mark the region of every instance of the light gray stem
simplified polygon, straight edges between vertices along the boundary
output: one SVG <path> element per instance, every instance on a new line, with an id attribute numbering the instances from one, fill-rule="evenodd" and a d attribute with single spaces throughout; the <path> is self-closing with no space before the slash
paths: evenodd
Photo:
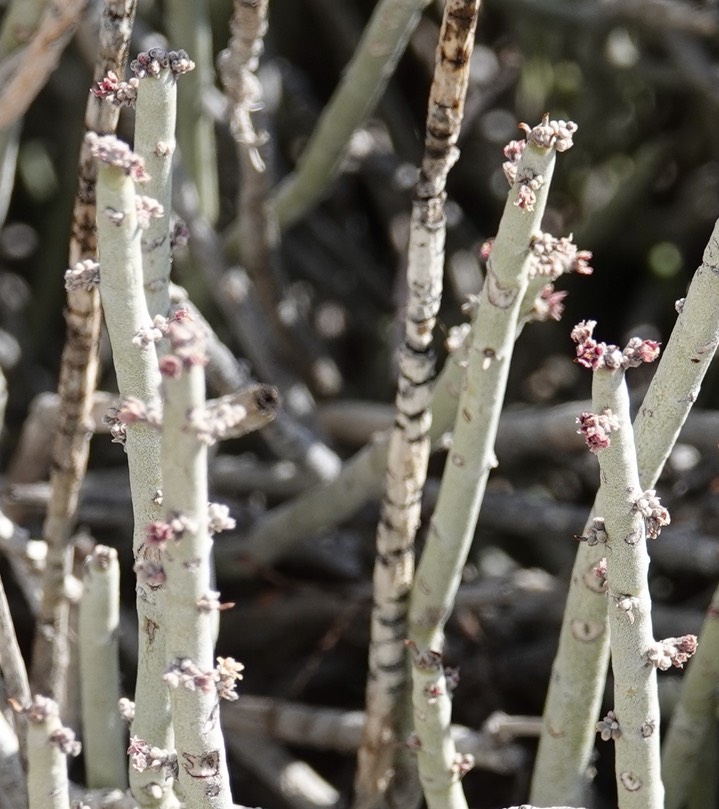
<path id="1" fill-rule="evenodd" d="M 120 572 L 116 549 L 98 545 L 87 559 L 83 584 L 83 594 L 79 607 L 79 646 L 83 737 L 85 746 L 86 781 L 89 788 L 125 788 L 127 784 L 126 732 L 118 710 L 120 694 L 119 643 L 120 597 Z"/>
<path id="2" fill-rule="evenodd" d="M 149 328 L 150 319 L 144 294 L 140 238 L 135 205 L 135 188 L 132 180 L 119 167 L 102 165 L 99 171 L 97 189 L 98 232 L 102 302 L 112 349 L 120 397 L 133 396 L 150 405 L 158 403 L 160 378 L 154 346 L 142 349 L 132 343 L 140 328 Z M 168 693 L 162 679 L 166 662 L 165 652 L 164 587 L 153 588 L 138 580 L 137 592 L 138 632 L 138 670 L 135 694 L 136 712 L 130 733 L 161 749 L 172 748 Z M 146 527 L 160 516 L 158 496 L 162 489 L 160 462 L 160 437 L 157 431 L 143 423 L 128 425 L 126 446 L 134 517 L 133 550 L 136 562 L 151 558 L 153 551 L 146 546 Z M 139 774 L 132 769 L 130 776 L 131 789 L 138 803 L 144 807 L 163 807 L 173 802 L 171 782 L 149 770 Z"/>

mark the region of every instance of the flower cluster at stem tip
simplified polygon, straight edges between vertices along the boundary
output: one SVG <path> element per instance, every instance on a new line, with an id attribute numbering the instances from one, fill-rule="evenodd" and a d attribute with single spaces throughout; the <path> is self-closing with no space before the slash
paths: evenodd
<path id="1" fill-rule="evenodd" d="M 653 362 L 658 356 L 660 351 L 660 344 L 652 340 L 642 340 L 638 338 L 631 338 L 623 350 L 614 345 L 596 341 L 593 337 L 593 332 L 597 321 L 587 320 L 577 324 L 571 332 L 571 338 L 577 344 L 576 351 L 576 362 L 592 370 L 605 369 L 612 371 L 632 367 L 637 367 L 643 363 Z"/>

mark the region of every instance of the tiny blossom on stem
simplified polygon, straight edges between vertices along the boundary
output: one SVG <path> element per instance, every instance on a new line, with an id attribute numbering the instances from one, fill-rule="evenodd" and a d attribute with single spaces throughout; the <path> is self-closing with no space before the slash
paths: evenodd
<path id="1" fill-rule="evenodd" d="M 515 184 L 517 177 L 517 171 L 520 160 L 527 144 L 527 140 L 511 140 L 504 148 L 504 156 L 508 159 L 503 163 L 502 168 L 506 178 L 510 186 Z"/>
<path id="2" fill-rule="evenodd" d="M 54 745 L 64 754 L 69 756 L 76 757 L 80 754 L 82 747 L 81 743 L 76 739 L 76 735 L 74 731 L 67 727 L 62 727 L 51 734 L 49 738 L 50 743 Z"/>
<path id="3" fill-rule="evenodd" d="M 217 689 L 219 697 L 232 702 L 238 698 L 236 691 L 236 683 L 243 678 L 242 672 L 245 666 L 231 657 L 223 658 L 217 656 L 217 661 L 218 665 L 216 669 L 217 679 Z"/>
<path id="4" fill-rule="evenodd" d="M 576 359 L 578 363 L 594 370 L 601 368 L 612 370 L 636 367 L 644 362 L 652 362 L 658 357 L 660 344 L 652 340 L 642 340 L 638 338 L 631 338 L 624 350 L 615 345 L 598 342 L 593 338 L 593 331 L 597 321 L 590 320 L 581 322 L 575 326 L 571 333 L 571 339 L 577 344 L 576 353 Z"/>
<path id="5" fill-rule="evenodd" d="M 166 772 L 173 775 L 177 774 L 177 759 L 176 752 L 149 745 L 146 741 L 134 735 L 130 740 L 127 752 L 130 758 L 130 763 L 134 770 L 141 773 L 148 769 L 157 772 Z"/>
<path id="6" fill-rule="evenodd" d="M 139 423 L 143 423 L 156 429 L 160 428 L 162 424 L 162 418 L 160 408 L 158 404 L 152 403 L 148 405 L 139 398 L 132 396 L 127 396 L 121 402 L 119 408 L 114 409 L 117 418 L 122 424 L 127 425 Z"/>
<path id="7" fill-rule="evenodd" d="M 156 315 L 151 326 L 139 329 L 132 340 L 133 344 L 143 349 L 160 341 L 165 334 L 167 319 L 161 315 Z"/>
<path id="8" fill-rule="evenodd" d="M 205 693 L 210 693 L 215 689 L 213 671 L 206 672 L 202 670 L 188 658 L 177 658 L 168 668 L 162 678 L 171 689 L 181 687 L 191 691 L 199 690 Z"/>
<path id="9" fill-rule="evenodd" d="M 144 160 L 133 152 L 128 145 L 121 141 L 113 135 L 105 135 L 101 136 L 94 132 L 87 132 L 85 136 L 85 142 L 93 156 L 102 162 L 119 168 L 136 182 L 142 183 L 147 181 L 151 178 L 145 169 Z"/>
<path id="10" fill-rule="evenodd" d="M 625 594 L 614 597 L 616 606 L 619 610 L 623 611 L 628 619 L 630 624 L 634 624 L 635 619 L 634 610 L 638 608 L 640 604 L 639 598 Z"/>
<path id="11" fill-rule="evenodd" d="M 163 549 L 170 540 L 176 539 L 176 536 L 170 524 L 163 521 L 157 520 L 148 525 L 146 531 L 146 538 L 148 545 L 157 547 Z"/>
<path id="12" fill-rule="evenodd" d="M 665 507 L 661 505 L 660 499 L 656 495 L 656 491 L 652 489 L 643 493 L 635 502 L 634 506 L 635 510 L 639 511 L 645 519 L 648 539 L 657 539 L 663 526 L 669 525 L 671 521 L 669 513 Z"/>
<path id="13" fill-rule="evenodd" d="M 153 590 L 160 588 L 166 582 L 166 575 L 163 566 L 151 560 L 146 559 L 138 561 L 133 568 L 139 583 L 148 587 Z M 152 541 L 148 539 L 149 544 L 153 544 L 158 546 L 163 547 L 166 542 Z"/>
<path id="14" fill-rule="evenodd" d="M 596 728 L 597 732 L 599 732 L 601 739 L 605 741 L 616 740 L 621 737 L 621 729 L 614 712 L 610 710 L 605 717 L 597 723 Z"/>
<path id="15" fill-rule="evenodd" d="M 602 557 L 593 569 L 593 575 L 597 578 L 601 591 L 607 588 L 607 561 L 606 557 Z"/>
<path id="16" fill-rule="evenodd" d="M 230 516 L 228 505 L 217 503 L 208 503 L 208 529 L 211 534 L 216 534 L 222 531 L 235 529 L 236 524 L 235 519 Z"/>
<path id="17" fill-rule="evenodd" d="M 548 320 L 552 320 L 559 321 L 564 311 L 564 300 L 568 293 L 564 291 L 555 290 L 554 285 L 550 283 L 543 287 L 540 293 L 535 299 L 533 303 L 532 309 L 528 316 L 532 321 L 539 322 L 544 322 Z"/>
<path id="18" fill-rule="evenodd" d="M 220 593 L 217 591 L 210 591 L 197 601 L 197 608 L 204 612 L 219 611 L 230 609 L 235 606 L 235 602 L 220 602 L 219 599 Z"/>
<path id="19" fill-rule="evenodd" d="M 594 517 L 591 525 L 586 535 L 578 536 L 574 536 L 577 540 L 586 542 L 588 546 L 592 547 L 598 544 L 604 544 L 607 542 L 608 536 L 606 532 L 605 520 L 601 517 Z"/>
<path id="20" fill-rule="evenodd" d="M 693 656 L 697 648 L 697 637 L 691 634 L 676 638 L 672 637 L 657 642 L 645 653 L 648 663 L 663 671 L 667 670 L 672 667 L 682 668 L 689 658 Z"/>
<path id="21" fill-rule="evenodd" d="M 515 207 L 528 211 L 533 211 L 536 203 L 536 192 L 541 188 L 544 183 L 544 176 L 540 174 L 536 174 L 532 171 L 528 169 L 521 174 L 517 175 L 518 188 L 517 197 L 514 202 Z"/>
<path id="22" fill-rule="evenodd" d="M 133 77 L 127 82 L 120 80 L 115 72 L 109 71 L 107 75 L 92 88 L 91 92 L 97 97 L 107 101 L 112 104 L 118 107 L 132 106 L 136 103 L 137 95 L 138 79 Z"/>
<path id="23" fill-rule="evenodd" d="M 99 263 L 93 259 L 86 259 L 75 264 L 73 268 L 66 270 L 64 277 L 66 291 L 72 291 L 80 289 L 84 289 L 90 291 L 99 287 L 100 280 Z"/>
<path id="24" fill-rule="evenodd" d="M 596 414 L 586 411 L 581 414 L 576 420 L 579 425 L 578 434 L 582 435 L 590 451 L 595 454 L 610 445 L 610 433 L 619 430 L 619 421 L 610 409 L 605 409 L 602 413 Z"/>
<path id="25" fill-rule="evenodd" d="M 153 48 L 145 52 L 140 52 L 135 60 L 131 61 L 130 68 L 137 78 L 141 79 L 149 76 L 156 77 L 160 74 L 161 70 L 169 67 L 173 74 L 177 76 L 188 72 L 194 69 L 195 64 L 184 50 L 168 50 L 161 48 Z"/>
<path id="26" fill-rule="evenodd" d="M 571 121 L 557 120 L 550 120 L 549 114 L 545 113 L 540 124 L 532 128 L 525 123 L 520 123 L 518 127 L 525 132 L 528 141 L 540 148 L 548 149 L 553 147 L 559 152 L 567 151 L 573 144 L 573 136 L 578 128 L 577 124 Z"/>
<path id="27" fill-rule="evenodd" d="M 140 228 L 144 230 L 148 228 L 152 220 L 164 217 L 164 207 L 155 199 L 151 197 L 143 195 L 137 195 L 135 200 L 138 224 Z"/>
<path id="28" fill-rule="evenodd" d="M 135 714 L 135 703 L 131 700 L 125 697 L 123 697 L 118 700 L 118 710 L 121 718 L 128 724 L 134 720 Z"/>
<path id="29" fill-rule="evenodd" d="M 470 753 L 457 753 L 454 761 L 452 765 L 452 771 L 460 780 L 475 767 L 475 757 Z"/>
<path id="30" fill-rule="evenodd" d="M 530 277 L 545 276 L 551 281 L 556 280 L 559 276 L 573 272 L 584 275 L 590 275 L 593 271 L 589 263 L 592 256 L 591 251 L 579 250 L 572 240 L 572 236 L 557 238 L 548 233 L 540 232 L 532 237 L 530 244 L 530 258 L 529 271 Z"/>
<path id="31" fill-rule="evenodd" d="M 178 218 L 173 224 L 170 236 L 170 247 L 173 252 L 175 248 L 179 248 L 187 246 L 190 236 L 189 228 L 185 222 Z"/>

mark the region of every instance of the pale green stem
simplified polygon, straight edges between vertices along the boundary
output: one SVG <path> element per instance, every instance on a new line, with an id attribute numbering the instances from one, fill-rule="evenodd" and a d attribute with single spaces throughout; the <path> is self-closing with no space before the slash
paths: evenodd
<path id="1" fill-rule="evenodd" d="M 712 780 L 699 774 L 703 752 L 716 728 L 717 692 L 719 685 L 719 586 L 715 591 L 698 638 L 698 648 L 688 667 L 683 679 L 680 698 L 672 716 L 662 749 L 662 774 L 666 788 L 665 809 L 680 809 L 688 801 L 695 782 Z"/>
<path id="2" fill-rule="evenodd" d="M 541 806 L 566 801 L 578 803 L 583 800 L 589 781 L 588 773 L 596 733 L 595 728 L 604 691 L 609 652 L 606 599 L 598 589 L 592 571 L 604 554 L 601 547 L 580 543 L 573 568 L 558 648 L 554 663 L 544 713 L 544 723 L 534 770 L 530 799 Z M 634 428 L 640 484 L 643 489 L 653 488 L 700 389 L 702 381 L 719 343 L 719 308 L 715 304 L 719 291 L 719 221 L 709 240 L 701 265 L 695 274 L 678 318 L 645 398 L 636 416 Z M 591 514 L 585 532 L 591 523 Z"/>
<path id="3" fill-rule="evenodd" d="M 654 643 L 648 582 L 649 563 L 645 519 L 635 506 L 641 492 L 627 386 L 623 371 L 600 369 L 594 372 L 592 409 L 595 414 L 611 411 L 619 423 L 619 429 L 611 434 L 610 445 L 598 452 L 601 482 L 597 498 L 597 512 L 604 519 L 606 534 L 606 592 L 611 655 L 614 678 L 614 714 L 619 726 L 619 734 L 615 741 L 615 766 L 619 809 L 663 809 L 663 788 L 660 769 L 659 707 L 656 667 L 648 664 L 647 653 Z"/>
<path id="4" fill-rule="evenodd" d="M 119 641 L 120 572 L 116 549 L 97 545 L 86 561 L 82 598 L 79 605 L 79 652 L 83 737 L 85 752 L 86 783 L 89 788 L 125 788 L 127 784 L 126 732 L 117 707 L 120 696 Z"/>
<path id="5" fill-rule="evenodd" d="M 325 108 L 312 136 L 299 160 L 297 168 L 278 188 L 271 202 L 278 226 L 283 230 L 298 220 L 318 202 L 340 170 L 344 154 L 353 133 L 373 111 L 391 77 L 423 10 L 430 0 L 380 0 L 375 9 L 354 55 L 343 76 L 342 81 Z"/>
<path id="6" fill-rule="evenodd" d="M 167 580 L 166 612 L 164 618 L 167 634 L 167 663 L 171 669 L 186 659 L 204 673 L 214 668 L 214 611 L 200 604 L 213 601 L 211 567 L 212 540 L 208 528 L 207 448 L 188 423 L 188 413 L 203 411 L 205 404 L 205 378 L 203 365 L 194 364 L 175 378 L 165 377 L 162 439 L 163 505 L 168 521 L 178 514 L 187 520 L 188 526 L 177 540 L 171 540 L 162 557 Z M 172 717 L 179 768 L 178 779 L 186 809 L 230 809 L 232 804 L 224 743 L 219 721 L 218 694 L 213 684 L 207 691 L 199 687 L 192 691 L 181 684 L 170 688 Z"/>
<path id="7" fill-rule="evenodd" d="M 218 175 L 214 123 L 204 106 L 203 100 L 207 90 L 214 85 L 214 76 L 212 38 L 206 0 L 167 0 L 165 7 L 165 16 L 171 48 L 187 50 L 195 63 L 195 69 L 184 78 L 178 89 L 178 104 L 177 139 L 183 163 L 197 188 L 201 214 L 210 223 L 215 223 L 219 210 Z"/>
<path id="8" fill-rule="evenodd" d="M 412 590 L 409 614 L 409 637 L 415 649 L 414 690 L 415 730 L 419 739 L 418 762 L 422 785 L 430 809 L 451 806 L 459 808 L 467 806 L 459 782 L 459 762 L 449 729 L 450 701 L 441 664 L 437 664 L 431 656 L 442 654 L 444 625 L 449 617 L 472 540 L 489 473 L 495 465 L 494 444 L 524 295 L 528 285 L 530 239 L 539 230 L 554 167 L 556 150 L 536 147 L 529 139 L 516 172 L 521 179 L 530 173 L 543 178 L 532 210 L 515 205 L 521 190 L 517 182 L 511 189 L 488 264 L 487 275 L 478 310 L 463 390 L 460 396 L 451 449 L 448 456 L 433 517 Z"/>
<path id="9" fill-rule="evenodd" d="M 133 181 L 116 167 L 103 165 L 99 169 L 97 187 L 97 217 L 102 303 L 111 344 L 120 397 L 133 396 L 150 405 L 158 403 L 160 378 L 154 346 L 140 350 L 132 341 L 139 330 L 151 324 L 144 293 L 140 238 L 135 205 L 136 196 Z M 137 590 L 138 632 L 138 669 L 135 696 L 135 716 L 131 730 L 132 734 L 161 749 L 173 748 L 168 695 L 162 679 L 166 663 L 165 651 L 164 588 L 154 588 L 138 580 Z M 133 552 L 137 562 L 151 554 L 146 545 L 146 527 L 160 517 L 158 498 L 162 488 L 159 433 L 144 423 L 128 424 L 126 444 L 134 518 Z M 142 807 L 173 805 L 171 781 L 149 770 L 142 773 L 131 770 L 130 781 L 133 794 Z M 123 215 L 118 224 L 110 216 L 114 213 Z"/>
<path id="10" fill-rule="evenodd" d="M 63 731 L 56 702 L 36 697 L 34 701 L 42 700 L 42 710 L 34 717 L 29 713 L 27 744 L 28 766 L 28 787 L 29 809 L 70 809 L 69 786 L 66 755 L 60 748 L 58 744 L 52 741 L 53 734 Z"/>
<path id="11" fill-rule="evenodd" d="M 146 300 L 150 316 L 169 314 L 170 306 L 169 286 L 171 265 L 170 218 L 172 202 L 172 163 L 175 150 L 175 131 L 177 104 L 177 84 L 175 75 L 169 67 L 162 69 L 158 76 L 146 76 L 139 81 L 135 109 L 135 128 L 134 151 L 144 159 L 146 169 L 151 177 L 143 187 L 143 193 L 163 205 L 163 217 L 151 219 L 142 236 L 142 258 Z"/>

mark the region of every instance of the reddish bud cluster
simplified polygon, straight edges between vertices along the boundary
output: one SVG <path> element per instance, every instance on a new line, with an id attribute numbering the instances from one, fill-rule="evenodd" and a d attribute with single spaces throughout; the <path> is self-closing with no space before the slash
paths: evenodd
<path id="1" fill-rule="evenodd" d="M 610 409 L 605 409 L 602 413 L 596 414 L 586 411 L 581 414 L 576 420 L 579 425 L 578 433 L 584 437 L 585 442 L 592 453 L 596 453 L 610 445 L 610 433 L 619 429 L 619 422 Z"/>
<path id="2" fill-rule="evenodd" d="M 559 152 L 567 151 L 573 144 L 573 134 L 579 129 L 575 122 L 560 120 L 549 120 L 549 114 L 545 113 L 540 124 L 532 128 L 523 122 L 518 126 L 526 133 L 527 141 L 543 149 L 555 148 Z"/>
<path id="3" fill-rule="evenodd" d="M 149 770 L 156 772 L 166 772 L 175 776 L 177 772 L 177 761 L 176 752 L 151 746 L 145 741 L 134 735 L 130 740 L 127 752 L 130 758 L 130 763 L 135 771 L 142 772 Z"/>
<path id="4" fill-rule="evenodd" d="M 593 270 L 589 264 L 592 256 L 591 251 L 579 250 L 573 242 L 572 236 L 557 238 L 548 233 L 540 232 L 532 237 L 530 244 L 530 255 L 529 272 L 530 278 L 546 276 L 550 282 L 556 280 L 559 276 L 573 272 L 584 275 L 592 274 Z"/>
<path id="5" fill-rule="evenodd" d="M 646 490 L 637 500 L 634 505 L 635 510 L 639 511 L 645 519 L 647 531 L 647 536 L 650 540 L 658 538 L 662 527 L 671 524 L 670 516 L 668 511 L 661 503 L 654 490 Z"/>
<path id="6" fill-rule="evenodd" d="M 594 370 L 602 368 L 609 370 L 625 369 L 631 367 L 636 367 L 644 362 L 652 362 L 659 356 L 660 344 L 652 340 L 643 340 L 632 337 L 623 351 L 615 345 L 596 341 L 593 337 L 593 331 L 596 325 L 596 321 L 590 320 L 581 322 L 575 326 L 571 333 L 572 340 L 577 344 L 576 353 L 578 363 Z"/>
<path id="7" fill-rule="evenodd" d="M 121 141 L 113 135 L 105 135 L 101 136 L 94 132 L 88 132 L 85 136 L 85 142 L 91 154 L 97 159 L 106 164 L 119 168 L 136 182 L 142 183 L 147 181 L 151 178 L 145 169 L 144 160 L 133 152 L 128 145 Z"/>
<path id="8" fill-rule="evenodd" d="M 606 741 L 618 739 L 621 735 L 621 729 L 614 712 L 610 710 L 605 717 L 596 724 L 596 729 L 599 733 L 602 740 Z"/>
<path id="9" fill-rule="evenodd" d="M 127 82 L 120 80 L 116 73 L 109 71 L 107 75 L 92 88 L 91 92 L 97 97 L 107 101 L 118 107 L 134 106 L 137 96 L 138 78 L 132 78 Z"/>
<path id="10" fill-rule="evenodd" d="M 697 637 L 691 634 L 676 638 L 672 637 L 655 643 L 646 653 L 647 662 L 664 671 L 671 667 L 682 668 L 689 658 L 693 656 L 697 648 Z"/>
<path id="11" fill-rule="evenodd" d="M 137 78 L 157 77 L 163 69 L 169 68 L 175 76 L 191 71 L 196 66 L 184 50 L 172 51 L 161 48 L 153 48 L 145 52 L 140 52 L 135 60 L 131 61 L 130 68 Z"/>
<path id="12" fill-rule="evenodd" d="M 87 291 L 91 291 L 99 287 L 100 281 L 99 263 L 93 259 L 86 259 L 75 264 L 73 268 L 66 270 L 64 277 L 66 291 L 72 291 L 83 289 Z"/>

